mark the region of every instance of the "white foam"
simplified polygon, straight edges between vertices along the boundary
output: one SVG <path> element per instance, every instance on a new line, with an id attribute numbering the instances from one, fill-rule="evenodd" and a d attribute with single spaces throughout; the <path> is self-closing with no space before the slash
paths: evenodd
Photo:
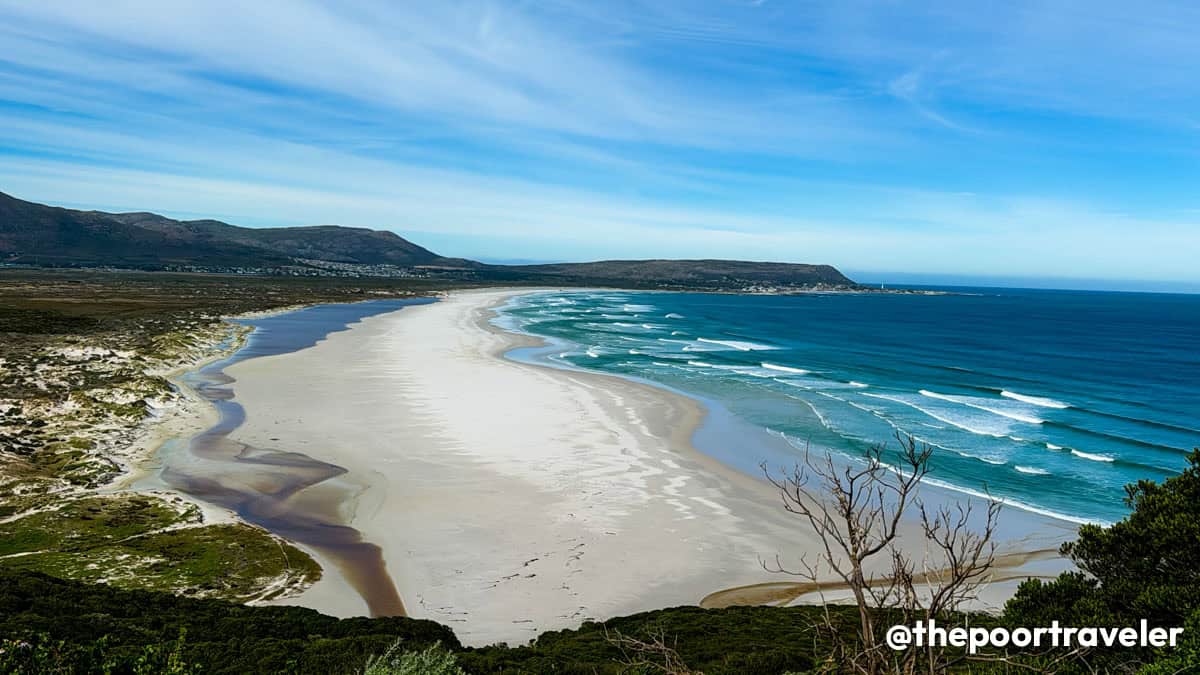
<path id="1" fill-rule="evenodd" d="M 763 362 L 759 365 L 763 368 L 770 370 L 804 375 L 805 374 L 810 374 L 811 371 L 803 369 Z"/>
<path id="2" fill-rule="evenodd" d="M 626 312 L 632 312 L 636 313 L 649 312 L 653 311 L 655 307 L 651 305 L 639 304 L 623 304 L 622 310 Z"/>
<path id="3" fill-rule="evenodd" d="M 1031 505 L 1010 498 L 998 497 L 983 492 L 962 487 L 927 477 L 922 478 L 922 482 L 941 488 L 966 494 L 984 499 L 993 499 L 1005 505 L 1052 518 L 1078 524 L 1095 524 L 1106 527 L 1112 524 L 1107 521 L 1071 516 Z"/>
<path id="4" fill-rule="evenodd" d="M 1055 451 L 1064 449 L 1063 448 L 1063 446 L 1058 445 L 1047 442 L 1045 445 L 1046 445 L 1047 449 L 1051 450 L 1055 450 Z"/>
<path id="5" fill-rule="evenodd" d="M 746 341 L 709 339 L 701 337 L 696 339 L 698 342 L 726 347 L 740 351 L 755 351 L 774 350 L 778 348 Z"/>
<path id="6" fill-rule="evenodd" d="M 970 397 L 947 395 L 922 389 L 918 392 L 924 396 L 959 404 L 981 410 L 1004 417 L 1028 424 L 1042 424 L 1044 420 L 1025 413 L 997 408 L 987 404 L 987 399 L 981 399 Z"/>
<path id="7" fill-rule="evenodd" d="M 757 370 L 757 368 L 750 366 L 729 365 L 715 364 L 712 367 L 717 369 L 726 370 L 744 373 L 748 373 Z"/>
<path id="8" fill-rule="evenodd" d="M 683 315 L 675 313 L 669 313 L 665 315 L 665 318 L 672 319 L 681 319 L 685 318 Z"/>
<path id="9" fill-rule="evenodd" d="M 914 435 L 913 438 L 921 443 L 929 445 L 947 451 L 953 452 L 959 456 L 984 462 L 991 465 L 1000 466 L 1007 464 L 1007 460 L 999 458 L 973 454 L 961 450 L 948 447 L 937 443 L 925 438 Z M 900 429 L 894 425 L 895 428 Z"/>
<path id="10" fill-rule="evenodd" d="M 950 418 L 898 397 L 881 394 L 862 392 L 863 396 L 886 400 L 910 407 L 934 419 L 975 434 L 1000 438 L 1005 437 L 1004 433 L 973 427 L 963 421 Z"/>
<path id="11" fill-rule="evenodd" d="M 1116 458 L 1106 455 L 1097 454 L 1082 452 L 1071 448 L 1071 454 L 1081 458 L 1093 461 L 1109 463 L 1114 462 Z"/>
<path id="12" fill-rule="evenodd" d="M 835 430 L 826 417 L 809 401 L 802 399 L 796 399 L 801 401 L 804 403 L 811 409 L 822 425 L 824 427 L 831 430 Z"/>
<path id="13" fill-rule="evenodd" d="M 720 364 L 717 364 L 696 360 L 689 360 L 687 363 L 692 366 L 733 372 L 742 375 L 748 375 L 756 377 L 770 377 L 759 372 L 759 368 L 752 366 L 747 366 Z"/>
<path id="14" fill-rule="evenodd" d="M 868 384 L 855 381 L 851 380 L 848 384 L 851 386 L 859 388 L 866 388 L 870 386 Z"/>
<path id="15" fill-rule="evenodd" d="M 586 355 L 592 358 L 599 358 L 600 356 L 599 347 L 590 347 L 585 351 Z"/>
<path id="16" fill-rule="evenodd" d="M 921 481 L 923 483 L 987 500 L 994 500 L 1004 505 L 1052 518 L 1078 524 L 1095 524 L 1104 527 L 1108 527 L 1112 524 L 1107 521 L 1071 516 L 1025 503 L 1011 498 L 1001 497 L 984 492 L 942 481 L 925 476 Z M 881 463 L 881 465 L 895 472 L 896 468 L 885 463 Z"/>
<path id="17" fill-rule="evenodd" d="M 1070 407 L 1069 404 L 1049 398 L 1026 395 L 1005 390 L 1001 392 L 1001 396 L 1037 406 L 1041 407 L 1057 409 L 1065 409 Z"/>
<path id="18" fill-rule="evenodd" d="M 683 354 L 678 354 L 670 352 L 654 351 L 653 355 L 659 358 L 688 361 L 692 358 L 690 356 Z"/>
<path id="19" fill-rule="evenodd" d="M 766 369 L 751 366 L 742 367 L 742 372 L 753 377 L 763 379 L 773 379 L 775 374 Z"/>
<path id="20" fill-rule="evenodd" d="M 1048 471 L 1039 468 L 1016 465 L 1014 467 L 1016 471 L 1027 474 L 1036 475 L 1049 475 Z"/>

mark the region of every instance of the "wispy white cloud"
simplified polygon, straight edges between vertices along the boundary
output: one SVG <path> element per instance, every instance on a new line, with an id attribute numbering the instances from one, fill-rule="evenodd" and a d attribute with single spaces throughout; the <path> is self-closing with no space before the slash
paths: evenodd
<path id="1" fill-rule="evenodd" d="M 1179 125 L 1196 124 L 1200 91 L 1191 65 L 1200 59 L 1200 43 L 1193 38 L 1200 22 L 1200 5 L 1188 1 L 1053 3 L 1030 0 L 986 4 L 943 1 L 878 3 L 870 0 L 849 0 L 842 2 L 779 6 L 751 15 L 728 3 L 687 4 L 650 2 L 618 2 L 643 30 L 674 40 L 749 45 L 778 52 L 801 53 L 825 63 L 852 69 L 886 87 L 890 73 L 905 72 L 928 65 L 924 78 L 948 96 L 967 101 L 1067 112 L 1078 115 L 1151 120 Z"/>
<path id="2" fill-rule="evenodd" d="M 694 82 L 677 83 L 631 64 L 629 50 L 595 39 L 566 39 L 546 17 L 534 17 L 516 7 L 489 3 L 363 3 L 323 6 L 311 2 L 216 3 L 182 4 L 166 10 L 155 2 L 8 4 L 9 23 L 2 41 L 11 64 L 48 71 L 65 80 L 95 83 L 192 102 L 207 96 L 234 96 L 230 81 L 288 87 L 287 97 L 340 97 L 371 108 L 425 117 L 438 116 L 461 127 L 505 125 L 591 137 L 725 147 L 790 142 L 789 152 L 805 155 L 805 144 L 816 144 L 820 153 L 832 143 L 880 137 L 854 121 L 861 114 L 831 94 L 788 92 L 773 95 L 693 90 Z M 252 89 L 250 97 L 261 102 L 270 97 Z"/>
<path id="3" fill-rule="evenodd" d="M 432 3 L 275 1 L 163 4 L 145 1 L 30 3 L 0 0 L 0 190 L 51 202 L 214 216 L 250 224 L 336 223 L 390 227 L 460 248 L 447 254 L 560 258 L 709 255 L 823 261 L 859 268 L 897 269 L 899 262 L 926 270 L 1197 278 L 1183 251 L 1197 248 L 1196 195 L 1180 186 L 1200 177 L 1195 160 L 1200 87 L 1189 65 L 1200 60 L 1195 7 L 1163 2 L 1150 9 L 1100 1 L 1077 11 L 1028 1 L 969 8 L 959 3 L 710 3 L 556 0 L 536 4 L 479 0 Z M 469 250 L 474 240 L 510 247 L 507 251 Z"/>
<path id="4" fill-rule="evenodd" d="M 513 252 L 536 251 L 540 257 L 557 257 L 554 251 L 572 251 L 575 259 L 647 256 L 651 251 L 670 250 L 675 257 L 726 257 L 734 250 L 739 257 L 768 260 L 821 261 L 862 269 L 916 269 L 933 273 L 954 273 L 965 269 L 1015 275 L 1094 276 L 1097 268 L 1114 278 L 1176 280 L 1193 278 L 1194 264 L 1190 251 L 1200 250 L 1200 221 L 1186 213 L 1172 219 L 1149 220 L 1077 203 L 1027 198 L 997 199 L 975 195 L 861 187 L 856 190 L 858 209 L 839 218 L 810 218 L 802 214 L 664 205 L 650 200 L 604 198 L 585 192 L 499 178 L 485 181 L 471 175 L 440 172 L 378 170 L 367 165 L 337 164 L 328 167 L 332 176 L 322 187 L 186 176 L 124 169 L 88 168 L 52 161 L 28 161 L 19 171 L 0 169 L 0 182 L 23 195 L 55 202 L 54 194 L 74 194 L 76 203 L 120 210 L 150 205 L 180 217 L 218 217 L 248 223 L 328 223 L 391 228 L 424 244 L 451 243 L 461 248 L 447 253 L 481 257 L 503 257 L 475 242 L 509 241 Z"/>

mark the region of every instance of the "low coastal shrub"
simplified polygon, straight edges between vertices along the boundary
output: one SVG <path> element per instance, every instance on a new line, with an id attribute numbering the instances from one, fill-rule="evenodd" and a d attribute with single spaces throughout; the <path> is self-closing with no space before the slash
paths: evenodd
<path id="1" fill-rule="evenodd" d="M 179 661 L 199 666 L 204 673 L 355 673 L 370 655 L 384 652 L 399 638 L 408 649 L 420 650 L 439 643 L 454 651 L 461 647 L 450 629 L 430 621 L 404 618 L 338 619 L 301 607 L 247 606 L 219 600 L 189 598 L 162 592 L 117 589 L 107 585 L 72 582 L 35 572 L 0 570 L 0 639 L 27 645 L 60 666 L 26 672 L 134 673 L 137 659 L 150 649 L 179 640 Z M 117 664 L 109 672 L 101 667 L 106 663 Z M 0 668 L 0 672 L 19 672 Z"/>
<path id="2" fill-rule="evenodd" d="M 189 595 L 244 601 L 260 598 L 264 593 L 302 587 L 320 578 L 321 568 L 308 554 L 256 527 L 240 523 L 197 525 L 199 514 L 195 507 L 170 503 L 158 497 L 115 495 L 62 500 L 56 505 L 43 505 L 40 509 L 0 524 L 0 569 L 39 571 L 61 578 L 107 583 L 122 588 L 172 591 Z"/>
<path id="3" fill-rule="evenodd" d="M 461 654 L 460 663 L 470 673 L 560 673 L 584 675 L 637 673 L 629 664 L 639 660 L 633 650 L 622 647 L 620 636 L 651 642 L 659 635 L 690 669 L 709 675 L 777 675 L 787 670 L 808 671 L 828 646 L 824 636 L 817 629 L 822 608 L 809 606 L 787 607 L 736 607 L 713 609 L 686 606 L 641 613 L 600 622 L 587 622 L 577 629 L 545 632 L 529 645 L 517 647 L 497 646 L 466 650 Z M 834 607 L 832 613 L 850 629 L 857 623 L 857 616 L 850 607 Z"/>
<path id="4" fill-rule="evenodd" d="M 402 618 L 338 619 L 299 607 L 245 606 L 218 600 L 189 599 L 159 592 L 131 591 L 55 579 L 38 573 L 0 571 L 0 673 L 298 673 L 392 675 L 415 673 L 534 675 L 632 675 L 667 672 L 710 675 L 779 675 L 783 673 L 839 673 L 841 664 L 830 659 L 831 645 L 822 620 L 826 608 L 813 606 L 708 608 L 678 607 L 585 624 L 577 629 L 546 632 L 525 646 L 462 647 L 450 629 L 430 621 Z M 946 672 L 993 673 L 1040 672 L 1040 665 L 1052 664 L 1057 673 L 1134 672 L 1131 668 L 1093 667 L 1088 660 L 1059 662 L 1034 655 L 1015 658 L 1022 665 L 960 661 Z M 1200 614 L 1189 621 L 1190 632 L 1181 648 L 1150 655 L 1161 663 L 1145 670 L 1146 675 L 1190 672 L 1200 654 Z M 630 644 L 651 644 L 658 637 L 671 649 L 678 671 L 656 669 Z M 835 626 L 851 635 L 859 618 L 855 606 L 830 606 Z M 1001 618 L 977 615 L 945 617 L 946 624 L 999 625 Z M 900 616 L 879 616 L 881 622 L 899 622 Z"/>
<path id="5" fill-rule="evenodd" d="M 686 672 L 710 675 L 775 675 L 786 672 L 838 672 L 841 665 L 830 660 L 831 643 L 823 613 L 829 612 L 835 629 L 853 636 L 858 619 L 856 607 L 736 607 L 708 610 L 695 607 L 677 607 L 584 624 L 577 629 L 546 632 L 525 646 L 463 648 L 449 628 L 430 621 L 402 618 L 338 619 L 297 607 L 252 607 L 218 600 L 188 598 L 161 592 L 123 590 L 105 585 L 66 581 L 35 572 L 0 569 L 0 672 L 138 673 L 143 672 L 272 673 L 374 673 L 411 672 L 595 675 L 632 675 L 649 670 L 632 645 L 664 643 Z M 1153 674 L 1200 672 L 1200 524 L 1200 451 L 1191 454 L 1189 470 L 1160 484 L 1147 481 L 1129 487 L 1130 517 L 1109 528 L 1083 526 L 1078 541 L 1063 548 L 1084 572 L 1070 572 L 1048 582 L 1026 581 L 1001 616 L 974 615 L 938 617 L 942 625 L 1037 627 L 1058 621 L 1064 625 L 1130 626 L 1145 618 L 1162 627 L 1185 626 L 1183 643 L 1170 650 L 1093 649 L 1064 661 L 1056 654 L 1002 654 L 1009 662 L 950 661 L 950 672 L 1001 673 L 1053 671 L 1060 673 L 1116 672 Z M 882 626 L 900 622 L 901 617 L 883 612 L 876 617 Z"/>
<path id="6" fill-rule="evenodd" d="M 43 633 L 29 639 L 0 639 L 0 673 L 16 675 L 30 675 L 88 673 L 131 673 L 135 675 L 191 675 L 202 671 L 197 664 L 188 664 L 182 655 L 186 634 L 181 630 L 178 639 L 145 646 L 135 651 L 125 650 L 124 655 L 111 652 L 107 639 L 103 638 L 94 642 L 83 644 L 62 640 L 53 640 Z"/>
<path id="7" fill-rule="evenodd" d="M 376 668 L 390 649 L 393 657 L 383 663 L 451 664 L 443 655 L 452 654 L 455 667 L 466 673 L 580 673 L 585 675 L 631 673 L 623 653 L 611 638 L 617 634 L 640 637 L 653 633 L 666 634 L 682 659 L 693 669 L 711 675 L 776 675 L 787 670 L 809 671 L 822 645 L 811 629 L 820 608 L 741 607 L 718 610 L 683 607 L 648 612 L 569 630 L 546 632 L 529 646 L 463 648 L 449 628 L 430 621 L 397 617 L 338 619 L 299 607 L 248 606 L 217 600 L 188 598 L 160 592 L 125 590 L 58 579 L 36 572 L 0 570 L 0 638 L 25 643 L 62 666 L 58 672 L 101 673 L 105 663 L 117 665 L 107 672 L 132 674 L 137 657 L 162 644 L 178 645 L 180 663 L 197 665 L 203 673 L 361 673 L 373 655 Z"/>
<path id="8" fill-rule="evenodd" d="M 403 642 L 398 639 L 382 656 L 370 656 L 362 673 L 364 675 L 467 675 L 458 665 L 456 656 L 438 644 L 419 651 L 402 651 Z"/>
<path id="9" fill-rule="evenodd" d="M 1004 619 L 1013 626 L 1043 626 L 1055 621 L 1071 626 L 1137 626 L 1143 618 L 1153 626 L 1172 627 L 1200 625 L 1200 518 L 1200 450 L 1191 451 L 1187 470 L 1160 483 L 1145 480 L 1126 486 L 1126 502 L 1132 510 L 1128 517 L 1110 527 L 1081 525 L 1077 540 L 1063 545 L 1062 550 L 1082 572 L 1067 572 L 1050 581 L 1033 580 L 1025 581 L 1006 605 Z M 1097 649 L 1087 656 L 1089 663 L 1101 670 L 1128 670 L 1163 659 L 1193 659 L 1188 668 L 1178 672 L 1200 672 L 1200 654 L 1194 633 L 1185 629 L 1185 639 L 1190 639 L 1191 658 L 1187 648 L 1162 650 L 1121 648 L 1107 650 Z M 1157 665 L 1150 672 L 1161 672 Z"/>

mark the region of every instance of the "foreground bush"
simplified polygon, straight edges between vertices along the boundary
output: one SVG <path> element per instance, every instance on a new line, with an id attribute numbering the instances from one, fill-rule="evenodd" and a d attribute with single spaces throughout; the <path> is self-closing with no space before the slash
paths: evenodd
<path id="1" fill-rule="evenodd" d="M 0 672 L 126 673 L 165 672 L 165 655 L 174 654 L 177 662 L 205 673 L 362 673 L 372 655 L 385 655 L 399 641 L 388 660 L 378 656 L 369 666 L 447 668 L 447 673 L 549 673 L 614 674 L 632 672 L 623 661 L 627 655 L 610 639 L 617 633 L 641 639 L 652 633 L 666 635 L 689 668 L 711 675 L 776 675 L 789 670 L 808 671 L 827 647 L 814 629 L 821 608 L 744 607 L 715 610 L 685 607 L 655 611 L 543 634 L 532 645 L 464 649 L 450 629 L 430 621 L 400 618 L 338 619 L 297 607 L 252 607 L 216 600 L 187 599 L 164 593 L 123 590 L 62 580 L 31 572 L 0 572 L 0 638 L 29 646 L 38 665 L 24 670 L 0 665 Z M 138 671 L 138 659 L 161 658 L 153 669 Z M 854 615 L 846 611 L 845 618 L 853 625 Z"/>
<path id="2" fill-rule="evenodd" d="M 399 638 L 412 650 L 440 644 L 455 650 L 461 646 L 451 630 L 434 622 L 407 618 L 339 619 L 299 607 L 253 607 L 217 600 L 190 599 L 160 592 L 131 591 L 62 580 L 32 572 L 0 571 L 0 639 L 32 646 L 54 663 L 34 672 L 105 672 L 104 664 L 113 664 L 112 673 L 135 673 L 137 658 L 186 634 L 178 653 L 180 662 L 199 665 L 204 673 L 352 673 L 372 654 L 382 653 Z M 164 672 L 154 668 L 143 672 Z"/>
<path id="3" fill-rule="evenodd" d="M 1006 605 L 1005 620 L 1013 625 L 1040 626 L 1056 620 L 1067 626 L 1135 626 L 1144 618 L 1153 626 L 1172 627 L 1185 626 L 1185 644 L 1173 650 L 1127 649 L 1099 650 L 1086 656 L 1091 665 L 1101 670 L 1128 671 L 1157 662 L 1147 672 L 1200 672 L 1200 651 L 1195 630 L 1200 628 L 1200 482 L 1200 450 L 1194 450 L 1188 457 L 1189 467 L 1180 474 L 1160 483 L 1144 480 L 1126 487 L 1130 516 L 1108 528 L 1092 525 L 1081 526 L 1077 540 L 1063 545 L 1062 550 L 1082 571 L 1065 573 L 1050 581 L 1030 580 L 1022 584 L 1014 597 Z M 1165 660 L 1183 669 L 1157 663 Z"/>
<path id="4" fill-rule="evenodd" d="M 467 675 L 458 665 L 456 656 L 443 648 L 438 644 L 421 651 L 400 651 L 403 642 L 398 640 L 381 657 L 372 656 L 368 660 L 362 675 Z"/>
<path id="5" fill-rule="evenodd" d="M 159 592 L 129 591 L 56 579 L 39 573 L 0 571 L 0 673 L 363 673 L 465 673 L 623 675 L 645 672 L 645 659 L 629 650 L 630 645 L 664 643 L 672 650 L 671 662 L 691 673 L 710 675 L 778 675 L 785 672 L 839 672 L 829 628 L 854 636 L 859 620 L 857 607 L 737 607 L 715 610 L 687 607 L 659 610 L 542 634 L 532 644 L 516 647 L 463 648 L 450 629 L 430 621 L 400 618 L 338 619 L 296 607 L 249 607 L 223 601 L 190 599 Z M 1045 626 L 1056 620 L 1066 625 L 1127 626 L 1146 618 L 1163 627 L 1186 626 L 1183 643 L 1174 649 L 1093 651 L 1064 662 L 1056 655 L 1001 655 L 1013 663 L 956 662 L 949 672 L 996 673 L 1041 672 L 1048 663 L 1058 673 L 1141 672 L 1147 675 L 1200 671 L 1200 453 L 1192 453 L 1188 470 L 1160 484 L 1145 481 L 1129 487 L 1130 517 L 1108 529 L 1091 526 L 1081 528 L 1078 541 L 1063 548 L 1081 569 L 1048 582 L 1027 581 L 1006 607 L 1004 617 L 970 616 L 973 625 Z M 884 612 L 876 617 L 879 626 L 899 622 L 901 617 Z M 968 617 L 954 615 L 939 623 L 964 623 Z"/>

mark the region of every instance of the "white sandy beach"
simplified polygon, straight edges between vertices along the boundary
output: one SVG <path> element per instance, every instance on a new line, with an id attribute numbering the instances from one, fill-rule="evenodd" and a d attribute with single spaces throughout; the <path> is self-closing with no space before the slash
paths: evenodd
<path id="1" fill-rule="evenodd" d="M 704 411 L 697 403 L 666 391 L 604 375 L 559 370 L 504 360 L 500 354 L 527 339 L 487 326 L 488 309 L 513 291 L 458 292 L 439 302 L 372 317 L 303 351 L 254 359 L 227 368 L 248 420 L 231 437 L 259 447 L 292 450 L 345 467 L 359 497 L 346 507 L 345 519 L 379 547 L 410 615 L 449 624 L 466 644 L 521 643 L 549 629 L 576 627 L 581 621 L 697 602 L 718 589 L 789 580 L 763 571 L 758 560 L 815 550 L 816 542 L 794 517 L 785 513 L 767 483 L 733 471 L 694 450 L 688 442 Z M 365 614 L 366 604 L 328 564 L 325 578 L 305 594 L 285 601 L 344 616 Z"/>

